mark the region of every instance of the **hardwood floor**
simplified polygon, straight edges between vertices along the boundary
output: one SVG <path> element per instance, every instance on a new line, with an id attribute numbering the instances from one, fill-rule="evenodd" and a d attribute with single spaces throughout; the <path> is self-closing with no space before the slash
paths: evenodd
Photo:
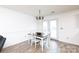
<path id="1" fill-rule="evenodd" d="M 31 46 L 30 43 L 29 45 L 27 41 L 25 41 L 15 45 L 2 49 L 1 53 L 60 53 L 58 52 L 63 53 L 79 53 L 79 45 L 69 44 L 71 43 L 62 42 L 54 40 L 51 40 L 50 43 L 50 47 L 48 48 L 47 49 L 45 45 L 44 47 L 44 51 L 42 52 L 40 44 L 39 46 L 38 44 L 36 49 L 34 45 Z"/>
<path id="2" fill-rule="evenodd" d="M 59 42 L 59 46 L 61 54 L 62 53 L 79 53 L 79 45 L 77 45 L 69 43 L 63 42 Z"/>
<path id="3" fill-rule="evenodd" d="M 9 47 L 3 49 L 1 53 L 56 53 L 58 52 L 58 43 L 55 41 L 51 40 L 50 45 L 50 47 L 48 48 L 44 47 L 44 51 L 42 52 L 41 50 L 41 46 L 39 45 L 38 44 L 36 49 L 33 44 L 31 47 L 31 45 L 27 43 L 29 42 L 25 41 L 20 43 Z"/>

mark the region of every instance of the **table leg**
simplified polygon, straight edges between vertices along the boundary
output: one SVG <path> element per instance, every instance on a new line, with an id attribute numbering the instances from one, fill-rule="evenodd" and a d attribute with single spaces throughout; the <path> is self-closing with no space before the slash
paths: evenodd
<path id="1" fill-rule="evenodd" d="M 42 53 L 43 51 L 43 39 L 41 39 L 42 43 L 41 41 L 42 45 L 41 43 L 42 47 L 41 45 L 42 49 Z"/>

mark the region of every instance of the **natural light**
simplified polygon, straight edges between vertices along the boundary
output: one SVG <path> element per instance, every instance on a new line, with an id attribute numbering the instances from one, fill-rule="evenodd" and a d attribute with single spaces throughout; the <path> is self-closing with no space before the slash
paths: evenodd
<path id="1" fill-rule="evenodd" d="M 57 30 L 56 20 L 51 20 L 53 21 L 44 21 L 43 24 L 43 31 L 46 33 L 50 32 L 51 35 L 50 36 L 51 38 L 56 39 L 57 38 L 56 31 L 57 31 L 56 28 Z M 48 30 L 49 27 L 50 30 Z"/>

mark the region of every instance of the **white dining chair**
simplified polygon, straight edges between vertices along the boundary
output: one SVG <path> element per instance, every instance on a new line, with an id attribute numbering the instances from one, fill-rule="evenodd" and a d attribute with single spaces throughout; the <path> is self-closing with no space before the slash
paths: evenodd
<path id="1" fill-rule="evenodd" d="M 31 47 L 33 44 L 34 43 L 36 49 L 36 45 L 40 42 L 40 40 L 36 38 L 38 37 L 33 35 L 32 38 L 34 39 L 31 39 Z"/>
<path id="2" fill-rule="evenodd" d="M 28 40 L 28 44 L 32 44 L 31 43 L 32 38 L 33 40 L 32 33 L 28 33 L 27 35 L 28 39 L 27 42 Z"/>

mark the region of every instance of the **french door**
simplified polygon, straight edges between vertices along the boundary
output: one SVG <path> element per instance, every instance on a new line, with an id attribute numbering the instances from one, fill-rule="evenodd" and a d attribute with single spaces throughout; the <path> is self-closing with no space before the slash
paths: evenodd
<path id="1" fill-rule="evenodd" d="M 50 35 L 51 33 L 50 37 L 53 39 L 57 39 L 57 21 L 55 20 L 51 20 L 53 21 L 50 21 L 49 25 L 50 23 Z"/>
<path id="2" fill-rule="evenodd" d="M 50 37 L 53 39 L 57 39 L 57 20 L 52 20 L 48 21 L 44 21 L 43 24 L 43 31 L 46 33 L 50 33 Z"/>

